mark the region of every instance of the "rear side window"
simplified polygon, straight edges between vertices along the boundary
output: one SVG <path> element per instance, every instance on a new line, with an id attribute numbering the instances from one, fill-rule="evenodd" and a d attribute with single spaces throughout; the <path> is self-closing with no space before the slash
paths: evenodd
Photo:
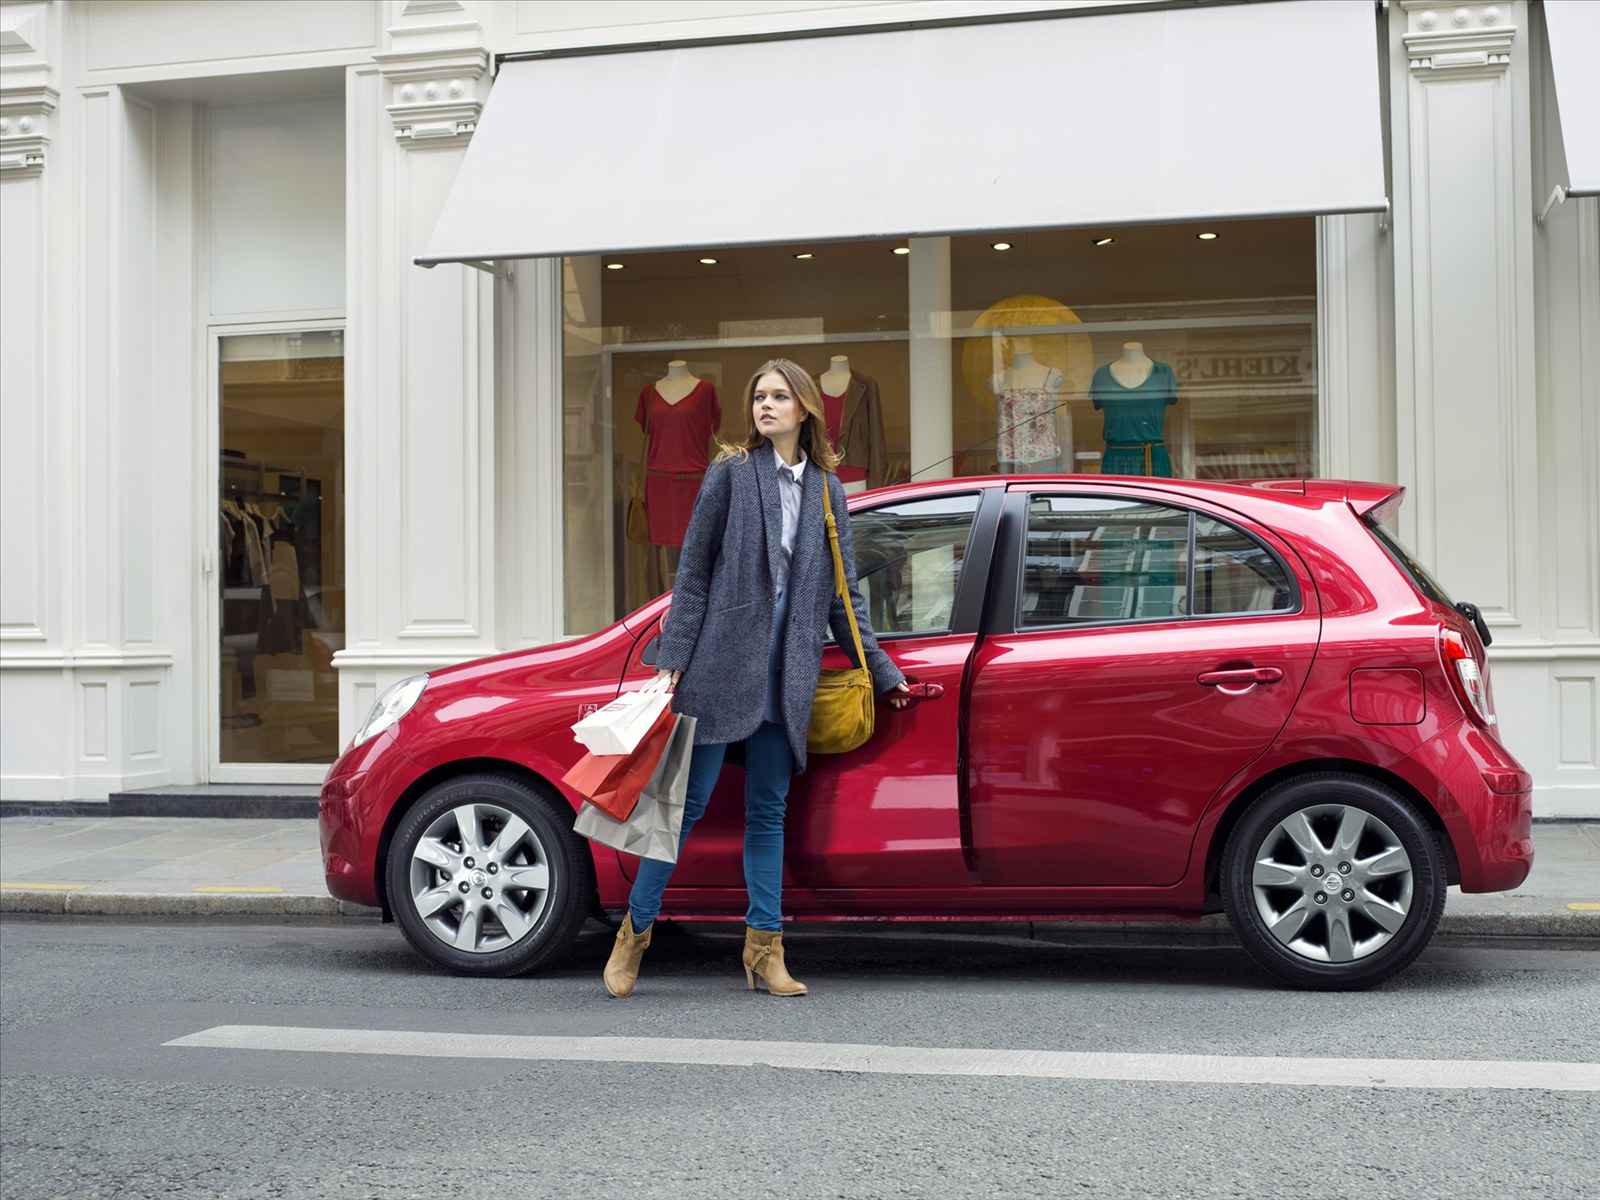
<path id="1" fill-rule="evenodd" d="M 1226 614 L 1283 612 L 1298 608 L 1298 597 L 1287 569 L 1265 546 L 1243 531 L 1216 518 L 1166 506 L 1110 498 L 1038 495 L 1030 503 L 1017 629 L 1123 621 L 1157 621 Z"/>
<path id="2" fill-rule="evenodd" d="M 1364 519 L 1364 523 L 1374 537 L 1419 592 L 1429 599 L 1446 607 L 1454 608 L 1455 604 L 1442 587 L 1393 534 L 1376 522 Z"/>
<path id="3" fill-rule="evenodd" d="M 1288 611 L 1296 606 L 1292 580 L 1281 563 L 1262 544 L 1239 529 L 1213 517 L 1197 514 L 1195 520 L 1195 563 L 1192 612 L 1209 615 Z"/>

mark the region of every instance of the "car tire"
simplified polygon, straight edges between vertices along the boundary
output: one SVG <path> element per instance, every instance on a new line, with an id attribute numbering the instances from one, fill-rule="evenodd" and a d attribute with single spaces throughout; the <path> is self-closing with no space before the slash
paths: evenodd
<path id="1" fill-rule="evenodd" d="M 1285 983 L 1304 989 L 1351 990 L 1375 986 L 1408 966 L 1428 945 L 1444 912 L 1446 864 L 1434 832 L 1411 804 L 1389 788 L 1357 774 L 1322 773 L 1289 780 L 1270 789 L 1252 803 L 1230 834 L 1221 861 L 1221 887 L 1226 914 L 1243 947 L 1256 963 Z"/>
<path id="2" fill-rule="evenodd" d="M 565 804 L 528 782 L 497 774 L 476 774 L 447 780 L 425 793 L 397 826 L 387 855 L 386 876 L 390 906 L 407 939 L 424 957 L 457 974 L 498 977 L 517 975 L 551 963 L 569 949 L 591 910 L 595 887 L 593 864 L 585 844 L 572 831 L 572 814 Z"/>

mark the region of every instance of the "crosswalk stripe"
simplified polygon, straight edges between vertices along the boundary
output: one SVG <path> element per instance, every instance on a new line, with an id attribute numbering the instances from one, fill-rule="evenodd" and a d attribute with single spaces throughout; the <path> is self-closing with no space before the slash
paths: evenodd
<path id="1" fill-rule="evenodd" d="M 1268 1057 L 952 1048 L 702 1039 L 513 1035 L 249 1025 L 220 1025 L 164 1043 L 169 1047 L 425 1057 L 775 1068 L 892 1075 L 924 1075 L 1365 1088 L 1519 1089 L 1600 1092 L 1600 1063 L 1572 1062 Z"/>

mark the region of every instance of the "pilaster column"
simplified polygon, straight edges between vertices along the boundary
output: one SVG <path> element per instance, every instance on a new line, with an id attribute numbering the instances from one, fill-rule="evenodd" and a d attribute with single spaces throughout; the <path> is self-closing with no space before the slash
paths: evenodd
<path id="1" fill-rule="evenodd" d="M 471 6 L 452 0 L 397 0 L 389 6 L 388 49 L 348 76 L 348 244 L 351 257 L 347 345 L 348 533 L 350 546 L 346 649 L 335 657 L 341 672 L 341 724 L 347 736 L 379 690 L 398 678 L 495 650 L 495 585 L 493 280 L 479 271 L 450 264 L 426 271 L 411 262 L 423 250 L 471 137 L 489 86 L 489 56 Z"/>
<path id="2" fill-rule="evenodd" d="M 0 4 L 0 274 L 0 565 L 0 740 L 0 796 L 44 799 L 59 796 L 65 770 L 60 724 L 67 716 L 65 632 L 59 611 L 63 563 L 58 477 L 51 464 L 61 449 L 61 386 L 53 348 L 60 324 L 50 318 L 58 293 L 51 247 L 61 239 L 62 171 L 53 161 L 58 110 L 59 15 L 50 2 Z"/>
<path id="3" fill-rule="evenodd" d="M 1453 594 L 1478 604 L 1496 629 L 1496 640 L 1511 643 L 1534 636 L 1539 627 L 1537 577 L 1538 522 L 1527 40 L 1524 2 L 1440 5 L 1407 0 L 1390 12 L 1397 27 L 1392 113 L 1395 175 L 1397 449 L 1400 480 L 1410 488 L 1404 530 Z"/>

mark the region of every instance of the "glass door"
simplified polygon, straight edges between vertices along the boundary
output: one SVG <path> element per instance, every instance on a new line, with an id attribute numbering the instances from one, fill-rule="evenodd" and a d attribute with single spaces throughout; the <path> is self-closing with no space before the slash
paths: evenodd
<path id="1" fill-rule="evenodd" d="M 211 777 L 256 782 L 317 782 L 338 753 L 338 680 L 331 656 L 345 645 L 344 368 L 342 330 L 315 329 L 227 334 L 215 339 L 219 418 L 217 450 L 218 551 L 215 572 L 216 699 Z"/>

